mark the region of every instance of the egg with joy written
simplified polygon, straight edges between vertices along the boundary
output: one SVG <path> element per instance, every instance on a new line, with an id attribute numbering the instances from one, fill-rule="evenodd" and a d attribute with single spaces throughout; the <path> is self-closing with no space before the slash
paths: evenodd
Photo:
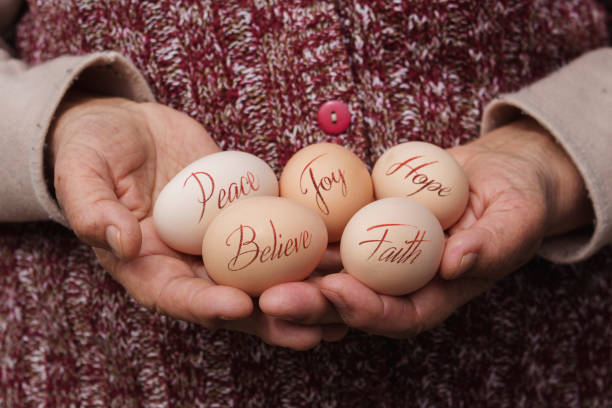
<path id="1" fill-rule="evenodd" d="M 322 220 L 315 211 L 297 202 L 278 197 L 254 197 L 239 202 L 217 216 L 211 223 L 204 238 L 202 246 L 202 255 L 205 267 L 210 277 L 218 284 L 239 288 L 252 296 L 258 296 L 266 289 L 279 283 L 302 280 L 311 274 L 322 258 L 328 244 L 326 228 Z"/>
<path id="2" fill-rule="evenodd" d="M 255 196 L 278 196 L 279 188 L 276 176 L 271 168 L 261 159 L 248 153 L 236 151 L 225 151 L 208 155 L 190 164 L 173 177 L 159 194 L 154 206 L 153 219 L 157 234 L 169 247 L 184 253 L 197 255 L 201 254 L 202 242 L 206 230 L 211 221 L 222 211 L 230 207 L 238 201 Z"/>
<path id="3" fill-rule="evenodd" d="M 323 219 L 328 230 L 329 242 L 336 242 L 340 239 L 343 229 L 350 218 L 357 210 L 373 200 L 373 190 L 372 181 L 368 170 L 364 163 L 351 151 L 339 145 L 330 143 L 318 143 L 306 147 L 295 153 L 287 163 L 282 172 L 280 179 L 280 195 L 300 202 L 315 210 Z"/>
<path id="4" fill-rule="evenodd" d="M 444 247 L 444 233 L 438 220 L 429 210 L 414 200 L 402 197 L 378 200 L 362 208 L 351 218 L 344 231 L 340 245 L 340 254 L 345 271 L 378 293 L 397 296 L 414 292 L 429 282 L 436 274 L 440 263 Z"/>
<path id="5" fill-rule="evenodd" d="M 461 166 L 453 157 L 443 149 L 433 144 L 422 142 L 407 142 L 395 146 L 387 150 L 376 162 L 372 172 L 376 199 L 391 197 L 407 197 L 415 200 L 422 204 L 435 214 L 444 229 L 451 227 L 461 216 L 466 208 L 469 196 L 469 184 Z"/>

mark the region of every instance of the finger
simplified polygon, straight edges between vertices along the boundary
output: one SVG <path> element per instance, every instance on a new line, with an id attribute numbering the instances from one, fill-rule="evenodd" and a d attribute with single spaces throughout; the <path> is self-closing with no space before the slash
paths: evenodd
<path id="1" fill-rule="evenodd" d="M 96 152 L 88 148 L 81 147 L 57 155 L 55 166 L 55 184 L 58 201 L 76 235 L 83 241 L 94 247 L 110 249 L 121 259 L 131 259 L 138 255 L 140 248 L 142 236 L 138 220 L 126 207 L 119 202 L 114 191 L 114 184 L 110 171 L 104 159 Z"/>
<path id="2" fill-rule="evenodd" d="M 511 204 L 493 203 L 476 222 L 468 228 L 453 231 L 447 240 L 440 267 L 440 276 L 446 279 L 454 279 L 467 273 L 471 276 L 480 276 L 494 272 L 496 277 L 501 277 L 516 269 L 528 261 L 535 253 L 539 246 L 544 218 L 542 214 L 543 210 L 534 205 L 529 208 L 518 203 Z"/>
<path id="3" fill-rule="evenodd" d="M 316 324 L 320 324 L 341 323 L 342 321 L 333 306 L 321 292 L 313 281 L 306 281 L 304 282 L 293 282 L 276 285 L 263 292 L 259 298 L 259 306 L 263 312 L 269 315 L 296 323 L 309 325 Z"/>
<path id="4" fill-rule="evenodd" d="M 330 342 L 336 342 L 342 340 L 348 333 L 349 329 L 347 325 L 343 324 L 336 324 L 332 325 L 322 325 L 322 337 L 323 341 Z"/>
<path id="5" fill-rule="evenodd" d="M 409 295 L 401 297 L 382 295 L 376 293 L 348 274 L 333 274 L 324 278 L 320 288 L 326 296 L 334 305 L 347 325 L 375 334 L 399 338 L 411 337 L 440 324 L 459 307 L 474 297 L 488 289 L 491 283 L 482 279 L 465 279 L 450 281 L 435 279 L 419 290 Z"/>
<path id="6" fill-rule="evenodd" d="M 340 256 L 339 243 L 333 243 L 329 244 L 317 268 L 321 270 L 328 271 L 332 270 L 335 271 L 342 269 L 342 264 Z"/>
<path id="7" fill-rule="evenodd" d="M 219 320 L 233 320 L 247 318 L 253 312 L 253 304 L 251 298 L 241 290 L 229 287 L 216 285 L 209 281 L 195 276 L 188 265 L 177 259 L 160 255 L 143 256 L 128 262 L 121 261 L 107 251 L 101 250 L 95 250 L 101 263 L 112 275 L 137 301 L 146 307 L 175 318 L 201 324 L 207 327 L 213 328 L 219 324 Z"/>
<path id="8" fill-rule="evenodd" d="M 470 193 L 470 198 L 468 206 L 465 210 L 461 217 L 448 231 L 451 235 L 459 231 L 467 229 L 471 227 L 477 222 L 479 217 L 481 217 L 485 210 L 482 206 L 482 204 L 478 198 L 476 197 L 474 193 Z"/>
<path id="9" fill-rule="evenodd" d="M 478 260 L 478 255 L 482 248 L 485 240 L 489 235 L 487 231 L 483 231 L 473 228 L 468 230 L 461 230 L 449 236 L 446 242 L 439 269 L 439 275 L 445 279 L 455 279 L 461 276 L 473 268 Z"/>
<path id="10" fill-rule="evenodd" d="M 239 321 L 223 323 L 222 327 L 252 334 L 258 336 L 266 343 L 271 345 L 289 348 L 296 350 L 307 350 L 312 348 L 319 344 L 323 338 L 323 332 L 321 326 L 317 325 L 308 326 L 294 323 L 267 315 L 257 309 L 250 318 Z"/>

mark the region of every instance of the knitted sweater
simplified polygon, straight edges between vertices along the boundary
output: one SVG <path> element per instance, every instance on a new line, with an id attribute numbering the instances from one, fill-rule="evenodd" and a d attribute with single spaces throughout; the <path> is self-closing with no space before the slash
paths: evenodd
<path id="1" fill-rule="evenodd" d="M 448 147 L 476 137 L 485 104 L 500 93 L 514 91 L 542 77 L 586 51 L 606 43 L 605 14 L 591 1 L 555 1 L 325 2 L 99 2 L 32 1 L 18 29 L 17 46 L 22 59 L 38 64 L 65 54 L 85 56 L 51 61 L 49 95 L 55 105 L 76 73 L 83 71 L 83 85 L 143 101 L 151 97 L 129 62 L 107 51 L 116 51 L 129 58 L 148 83 L 158 101 L 184 111 L 201 122 L 222 147 L 255 152 L 278 170 L 296 149 L 322 139 L 345 144 L 370 163 L 389 146 L 415 138 Z M 610 330 L 605 323 L 612 317 L 611 251 L 603 251 L 584 265 L 565 268 L 537 260 L 466 307 L 440 327 L 413 340 L 395 341 L 355 332 L 339 344 L 324 344 L 305 354 L 269 347 L 249 336 L 219 331 L 215 333 L 145 311 L 101 270 L 90 251 L 57 225 L 3 225 L 0 236 L 0 401 L 8 405 L 191 406 L 477 406 L 485 400 L 496 406 L 604 406 L 610 403 Z M 512 105 L 535 115 L 573 152 L 563 136 L 568 125 L 540 103 L 550 92 L 549 78 L 518 94 L 493 103 L 482 129 L 497 126 L 517 114 Z M 326 135 L 317 125 L 316 114 L 321 104 L 330 99 L 343 99 L 351 109 L 351 127 L 341 135 Z M 597 249 L 588 242 L 598 232 L 580 242 L 574 238 L 564 259 L 584 257 Z M 40 195 L 26 219 L 37 219 L 54 203 Z M 37 105 L 30 107 L 48 122 L 52 113 Z M 33 183 L 43 184 L 35 159 L 32 165 Z M 572 83 L 554 95 L 564 98 L 575 90 Z M 35 150 L 41 150 L 41 141 L 30 135 Z M 26 124 L 34 135 L 37 122 Z M 54 218 L 61 219 L 61 213 L 48 211 Z M 109 89 L 108 78 L 118 79 Z M 17 108 L 30 108 L 24 101 Z"/>

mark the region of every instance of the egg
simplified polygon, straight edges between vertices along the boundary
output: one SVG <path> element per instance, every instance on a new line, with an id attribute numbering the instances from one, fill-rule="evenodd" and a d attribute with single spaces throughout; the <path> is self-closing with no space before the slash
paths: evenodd
<path id="1" fill-rule="evenodd" d="M 210 277 L 218 284 L 239 288 L 252 296 L 258 296 L 267 288 L 280 283 L 301 280 L 309 276 L 321 260 L 328 244 L 326 226 L 315 211 L 297 202 L 279 197 L 255 197 L 241 201 L 219 214 L 211 223 L 205 235 L 202 245 L 202 255 L 205 267 Z"/>
<path id="2" fill-rule="evenodd" d="M 378 293 L 397 296 L 414 292 L 430 281 L 435 275 L 439 266 L 444 247 L 444 233 L 438 220 L 428 209 L 415 201 L 404 197 L 380 199 L 360 209 L 349 221 L 343 233 L 340 245 L 340 254 L 345 271 Z"/>
<path id="3" fill-rule="evenodd" d="M 435 145 L 423 142 L 407 142 L 395 146 L 387 150 L 376 162 L 372 172 L 375 194 L 377 199 L 389 197 L 408 197 L 417 201 L 425 206 L 435 214 L 444 229 L 451 227 L 462 215 L 466 207 L 469 196 L 469 184 L 461 166 L 453 157 L 443 149 Z"/>
<path id="4" fill-rule="evenodd" d="M 274 172 L 263 160 L 251 154 L 237 151 L 225 151 L 208 155 L 190 164 L 173 177 L 159 194 L 154 205 L 153 218 L 157 234 L 169 247 L 184 253 L 197 255 L 201 254 L 202 242 L 206 230 L 209 224 L 219 213 L 245 198 L 256 196 L 278 196 L 279 190 L 278 181 Z"/>
<path id="5" fill-rule="evenodd" d="M 280 195 L 300 202 L 315 210 L 323 219 L 327 228 L 330 242 L 336 242 L 340 239 L 343 229 L 350 218 L 357 210 L 373 200 L 373 190 L 372 181 L 368 170 L 364 163 L 351 151 L 339 145 L 330 143 L 317 143 L 306 147 L 298 151 L 289 159 L 282 172 L 280 179 Z"/>

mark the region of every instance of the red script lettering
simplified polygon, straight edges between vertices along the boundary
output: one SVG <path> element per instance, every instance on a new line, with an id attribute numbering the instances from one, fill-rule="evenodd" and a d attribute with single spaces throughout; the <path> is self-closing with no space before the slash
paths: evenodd
<path id="1" fill-rule="evenodd" d="M 404 177 L 405 181 L 407 178 L 418 189 L 406 195 L 409 197 L 414 195 L 424 190 L 429 191 L 436 192 L 438 196 L 443 197 L 450 195 L 452 188 L 443 186 L 442 183 L 432 178 L 431 179 L 426 175 L 417 171 L 438 163 L 438 161 L 431 161 L 416 165 L 417 160 L 422 158 L 424 156 L 415 156 L 401 162 L 394 163 L 389 167 L 385 173 L 385 175 L 391 175 L 403 168 L 408 170 Z M 411 162 L 415 162 L 416 167 L 412 167 Z"/>
<path id="2" fill-rule="evenodd" d="M 316 161 L 327 154 L 323 153 L 311 160 L 303 169 L 300 178 L 300 190 L 302 194 L 307 194 L 309 191 L 308 185 L 314 188 L 317 206 L 322 213 L 329 216 L 330 211 L 323 195 L 324 192 L 328 192 L 336 185 L 340 184 L 342 196 L 346 197 L 347 193 L 347 187 L 344 170 L 340 169 L 331 172 L 331 174 L 320 177 L 319 175 L 315 175 L 312 165 Z"/>
<path id="3" fill-rule="evenodd" d="M 373 231 L 378 234 L 377 239 L 365 240 L 358 243 L 359 246 L 365 245 L 371 247 L 372 249 L 367 259 L 375 258 L 378 262 L 385 263 L 393 263 L 402 264 L 408 262 L 412 265 L 422 253 L 421 244 L 429 241 L 425 239 L 426 231 L 422 230 L 415 226 L 407 224 L 382 224 L 369 227 L 366 232 Z M 397 243 L 388 238 L 391 230 L 395 231 L 400 228 L 407 228 L 416 230 L 415 236 L 411 239 L 408 239 Z"/>
<path id="4" fill-rule="evenodd" d="M 260 181 L 258 177 L 249 170 L 238 181 L 232 182 L 226 187 L 220 188 L 217 195 L 217 208 L 221 209 L 238 199 L 260 189 Z M 214 178 L 208 172 L 192 172 L 185 180 L 183 188 L 191 178 L 198 184 L 201 194 L 199 201 L 202 205 L 201 213 L 198 222 L 202 220 L 205 213 L 207 202 L 215 195 L 216 185 Z"/>
<path id="5" fill-rule="evenodd" d="M 257 241 L 257 234 L 255 230 L 252 226 L 242 224 L 231 232 L 227 237 L 225 242 L 226 246 L 235 248 L 235 255 L 228 261 L 227 268 L 232 271 L 237 271 L 246 268 L 255 262 L 263 263 L 270 262 L 294 255 L 300 251 L 310 247 L 312 240 L 312 233 L 307 230 L 301 231 L 298 236 L 283 240 L 282 234 L 278 233 L 272 219 L 269 222 L 273 237 L 273 241 L 272 245 L 265 245 Z"/>

